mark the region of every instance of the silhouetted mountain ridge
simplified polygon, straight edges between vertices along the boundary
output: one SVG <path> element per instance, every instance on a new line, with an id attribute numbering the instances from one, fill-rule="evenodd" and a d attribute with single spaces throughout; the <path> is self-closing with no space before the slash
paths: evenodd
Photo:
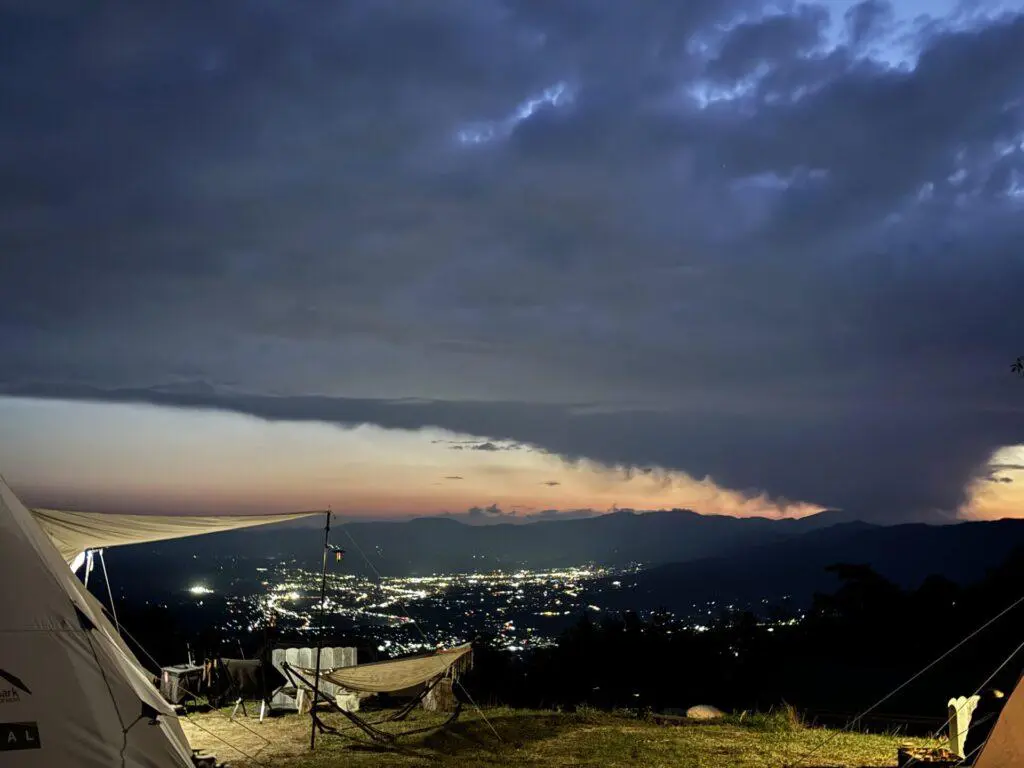
<path id="1" fill-rule="evenodd" d="M 998 521 L 970 522 L 941 526 L 918 523 L 881 527 L 859 522 L 843 523 L 815 530 L 781 541 L 757 544 L 732 554 L 652 567 L 636 575 L 628 589 L 616 590 L 615 606 L 632 609 L 664 607 L 679 611 L 704 601 L 758 601 L 766 599 L 773 603 L 788 595 L 797 603 L 806 603 L 815 593 L 832 591 L 838 584 L 826 567 L 839 563 L 867 564 L 890 581 L 907 588 L 916 586 L 929 576 L 938 575 L 963 584 L 981 579 L 987 571 L 1005 560 L 1015 548 L 1024 547 L 1024 520 L 1007 519 Z"/>
<path id="2" fill-rule="evenodd" d="M 375 568 L 385 575 L 419 575 L 431 573 L 526 568 L 548 568 L 592 563 L 620 567 L 631 563 L 660 564 L 723 556 L 760 544 L 778 542 L 833 524 L 835 518 L 830 512 L 801 519 L 740 518 L 700 514 L 691 510 L 677 509 L 653 512 L 620 511 L 590 518 L 542 521 L 526 525 L 506 523 L 470 525 L 448 517 L 418 518 L 408 521 L 354 522 L 332 521 L 331 542 L 351 551 L 344 567 L 351 572 L 370 572 L 362 554 L 372 561 Z M 301 524 L 243 530 L 129 548 L 132 552 L 181 557 L 287 558 L 317 568 L 322 554 L 322 533 L 308 519 Z"/>

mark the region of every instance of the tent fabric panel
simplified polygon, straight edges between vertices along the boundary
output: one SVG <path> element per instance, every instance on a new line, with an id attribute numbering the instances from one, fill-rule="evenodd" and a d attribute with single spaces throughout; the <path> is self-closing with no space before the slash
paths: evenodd
<path id="1" fill-rule="evenodd" d="M 83 585 L 60 557 L 49 539 L 35 522 L 33 517 L 7 485 L 0 479 L 0 577 L 7 584 L 20 584 L 23 588 L 3 590 L 0 633 L 33 630 L 74 631 L 82 628 L 76 608 L 95 629 L 94 641 L 100 650 L 112 647 L 118 650 L 109 657 L 121 674 L 132 684 L 140 698 L 162 713 L 173 715 L 173 710 L 156 692 L 143 668 L 107 618 L 99 602 Z"/>
<path id="2" fill-rule="evenodd" d="M 4 671 L 16 681 L 0 679 L 0 711 L 4 723 L 24 723 L 23 728 L 4 735 L 25 749 L 4 750 L 2 762 L 15 768 L 50 768 L 55 765 L 82 768 L 105 768 L 122 765 L 122 749 L 124 753 L 124 765 L 151 768 L 179 768 L 192 765 L 186 739 L 171 740 L 163 732 L 164 724 L 151 725 L 149 717 L 142 717 L 142 705 L 130 684 L 105 667 L 102 657 L 98 665 L 93 640 L 94 631 L 82 630 L 62 632 L 20 632 L 0 638 Z"/>
<path id="3" fill-rule="evenodd" d="M 168 704 L 161 698 L 140 664 L 118 635 L 95 598 L 87 592 L 30 513 L 0 477 L 0 578 L 18 588 L 0 591 L 0 669 L 17 680 L 6 695 L 0 692 L 0 723 L 36 723 L 40 749 L 5 750 L 3 764 L 27 768 L 57 765 L 82 767 L 123 765 L 141 768 L 180 768 L 191 765 L 190 748 Z M 149 718 L 140 719 L 144 703 L 160 714 L 157 725 L 150 725 Z M 0 677 L 0 691 L 11 682 L 7 677 Z M 126 734 L 123 726 L 135 722 Z M 23 729 L 26 742 L 31 732 Z"/>
<path id="4" fill-rule="evenodd" d="M 122 730 L 120 722 L 115 715 L 102 676 L 88 645 L 87 631 L 17 632 L 0 636 L 0 656 L 7 678 L 0 679 L 0 711 L 4 723 L 26 723 L 20 732 L 5 734 L 6 738 L 20 744 L 24 748 L 3 752 L 3 763 L 21 768 L 42 768 L 52 766 L 81 766 L 85 768 L 119 765 Z"/>
<path id="5" fill-rule="evenodd" d="M 86 550 L 173 539 L 295 520 L 324 513 L 316 512 L 238 516 L 178 516 L 113 514 L 44 509 L 32 509 L 32 515 L 56 547 L 67 564 L 73 563 L 80 554 Z"/>
<path id="6" fill-rule="evenodd" d="M 102 670 L 120 669 L 121 675 L 106 673 L 104 677 L 109 686 L 109 706 L 120 720 L 121 732 L 121 746 L 124 751 L 125 765 L 134 768 L 163 768 L 171 766 L 192 766 L 191 748 L 169 704 L 163 699 L 141 669 L 122 654 L 115 644 L 107 642 L 95 630 L 89 633 L 93 652 Z M 143 704 L 161 713 L 155 720 L 144 709 Z"/>
<path id="7" fill-rule="evenodd" d="M 443 674 L 471 652 L 471 646 L 467 644 L 453 649 L 442 651 L 432 655 L 343 668 L 321 673 L 321 677 L 331 683 L 351 691 L 370 693 L 385 693 L 401 691 L 422 685 Z M 312 675 L 313 670 L 302 670 Z"/>
<path id="8" fill-rule="evenodd" d="M 126 768 L 166 768 L 171 765 L 177 768 L 194 768 L 191 748 L 177 718 L 160 717 L 154 725 L 149 719 L 143 719 L 133 725 L 128 732 L 128 743 L 126 751 Z"/>
<path id="9" fill-rule="evenodd" d="M 131 687 L 136 698 L 162 715 L 176 717 L 173 707 L 160 695 L 150 676 L 141 664 L 124 644 L 119 635 L 116 641 L 99 630 L 95 630 L 89 634 L 93 644 L 93 649 L 102 666 L 107 669 L 117 670 L 127 685 Z"/>
<path id="10" fill-rule="evenodd" d="M 80 629 L 76 608 L 95 626 L 103 625 L 104 617 L 86 597 L 84 588 L 59 555 L 51 542 L 7 485 L 0 478 L 0 577 L 5 585 L 18 584 L 20 589 L 4 589 L 2 599 L 3 612 L 0 618 L 0 629 L 6 631 L 36 629 Z"/>
<path id="11" fill-rule="evenodd" d="M 1019 768 L 1024 765 L 1024 678 L 1022 678 L 1001 711 L 998 719 L 990 734 L 986 743 L 974 764 L 975 768 Z"/>
<path id="12" fill-rule="evenodd" d="M 97 629 L 88 633 L 94 659 L 99 661 L 100 669 L 104 671 L 104 681 L 109 687 L 108 705 L 120 721 L 121 731 L 121 746 L 124 751 L 125 765 L 140 768 L 163 768 L 169 766 L 193 766 L 190 746 L 171 707 L 160 695 L 144 671 L 107 638 L 103 637 Z M 161 713 L 154 722 L 152 710 Z M 119 670 L 121 674 L 110 674 L 109 670 Z M 142 705 L 147 705 L 151 710 L 148 714 Z"/>
<path id="13" fill-rule="evenodd" d="M 140 698 L 161 714 L 175 716 L 174 709 L 158 692 L 152 684 L 148 669 L 138 659 L 130 649 L 121 635 L 106 619 L 104 608 L 93 594 L 83 589 L 83 598 L 96 614 L 104 615 L 104 625 L 97 626 L 93 636 L 94 641 L 97 645 L 97 652 L 110 659 L 110 663 L 118 666 L 137 690 Z"/>

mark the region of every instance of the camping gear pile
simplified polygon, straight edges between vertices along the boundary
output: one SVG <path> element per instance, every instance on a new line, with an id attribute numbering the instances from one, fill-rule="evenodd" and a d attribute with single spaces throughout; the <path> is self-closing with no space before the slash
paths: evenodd
<path id="1" fill-rule="evenodd" d="M 942 748 L 900 747 L 898 751 L 898 757 L 897 768 L 911 768 L 911 766 L 921 766 L 921 768 L 953 768 L 962 764 L 962 758 L 950 751 Z"/>

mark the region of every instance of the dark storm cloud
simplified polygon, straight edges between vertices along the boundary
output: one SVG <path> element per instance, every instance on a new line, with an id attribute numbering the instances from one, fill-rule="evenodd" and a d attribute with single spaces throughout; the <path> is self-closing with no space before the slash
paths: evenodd
<path id="1" fill-rule="evenodd" d="M 495 503 L 486 507 L 475 506 L 470 508 L 463 513 L 446 513 L 441 516 L 461 520 L 470 524 L 481 525 L 504 523 L 524 524 L 549 520 L 569 520 L 593 517 L 603 513 L 589 508 L 565 509 L 548 509 L 538 510 L 533 508 L 516 506 L 506 511 Z"/>
<path id="2" fill-rule="evenodd" d="M 993 483 L 1010 484 L 1014 482 L 1014 479 L 1000 473 L 1008 471 L 1020 471 L 1024 470 L 1024 465 L 1016 464 L 1004 464 L 992 463 L 987 466 L 987 472 L 983 475 L 983 479 Z"/>
<path id="3" fill-rule="evenodd" d="M 469 450 L 489 452 L 524 450 L 527 446 L 512 442 L 503 442 L 468 440 L 432 440 L 432 444 L 447 444 L 450 450 Z M 422 404 L 429 404 L 428 400 Z"/>
<path id="4" fill-rule="evenodd" d="M 869 41 L 883 31 L 883 25 L 891 23 L 893 16 L 893 9 L 892 4 L 883 0 L 865 0 L 847 10 L 844 16 L 851 45 L 858 47 Z"/>
<path id="5" fill-rule="evenodd" d="M 956 507 L 994 448 L 1024 440 L 1024 392 L 1005 366 L 1021 350 L 1019 285 L 1024 285 L 1024 42 L 1024 16 L 899 29 L 900 40 L 917 40 L 916 68 L 895 68 L 865 53 L 886 50 L 892 12 L 882 4 L 807 6 L 766 14 L 750 2 L 344 2 L 314 13 L 266 0 L 245 8 L 190 3 L 101 6 L 0 4 L 0 344 L 6 360 L 0 383 L 6 393 L 228 409 L 268 418 L 446 428 L 482 438 L 453 448 L 524 445 L 611 466 L 680 469 L 731 487 L 891 517 Z"/>
<path id="6" fill-rule="evenodd" d="M 791 15 L 779 14 L 752 22 L 744 22 L 734 27 L 726 37 L 716 57 L 709 63 L 707 71 L 717 79 L 730 83 L 742 78 L 760 67 L 769 68 L 783 62 L 806 55 L 822 43 L 825 27 L 829 19 L 829 13 L 823 6 L 801 6 Z"/>
<path id="7" fill-rule="evenodd" d="M 507 511 L 503 510 L 497 503 L 484 507 L 475 506 L 468 509 L 465 514 L 471 520 L 490 520 L 509 517 L 513 517 L 517 514 L 515 510 Z"/>
<path id="8" fill-rule="evenodd" d="M 563 510 L 557 509 L 546 509 L 528 513 L 522 518 L 527 522 L 532 522 L 548 520 L 582 519 L 597 516 L 605 513 L 589 508 Z"/>

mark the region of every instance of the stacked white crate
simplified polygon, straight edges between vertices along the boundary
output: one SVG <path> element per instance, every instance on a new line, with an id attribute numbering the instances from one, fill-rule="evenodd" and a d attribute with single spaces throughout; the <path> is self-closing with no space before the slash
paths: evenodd
<path id="1" fill-rule="evenodd" d="M 288 648 L 286 649 L 273 649 L 272 654 L 272 664 L 288 679 L 282 667 L 282 662 L 287 662 L 290 666 L 313 670 L 316 665 L 316 648 Z M 327 670 L 357 665 L 357 652 L 355 647 L 326 647 L 321 649 L 320 669 Z M 279 690 L 273 697 L 271 703 L 274 708 L 297 709 L 297 699 Z M 321 680 L 320 690 L 333 700 L 342 689 L 338 686 Z M 302 675 L 311 681 L 311 676 Z"/>

